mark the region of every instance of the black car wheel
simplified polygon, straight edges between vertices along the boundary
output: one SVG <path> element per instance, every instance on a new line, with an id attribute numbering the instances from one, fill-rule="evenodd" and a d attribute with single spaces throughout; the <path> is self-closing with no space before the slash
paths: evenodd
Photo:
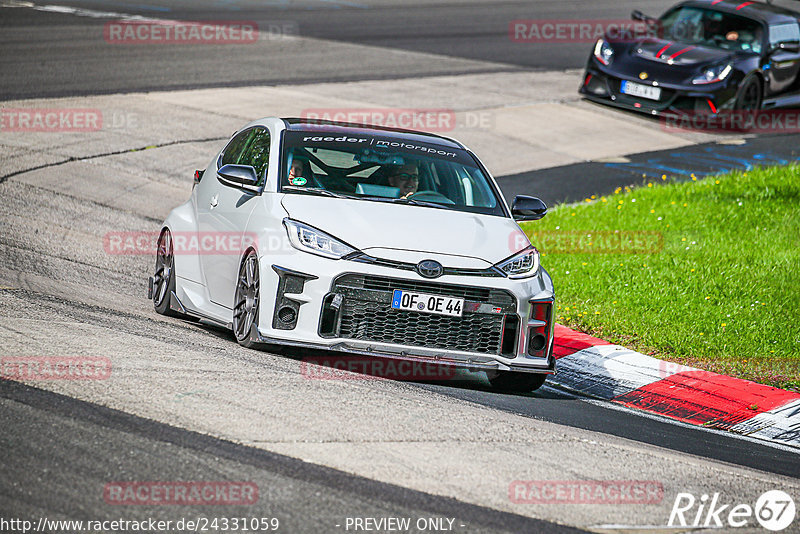
<path id="1" fill-rule="evenodd" d="M 170 231 L 166 229 L 160 235 L 157 249 L 155 270 L 153 278 L 153 303 L 156 312 L 163 315 L 175 317 L 181 317 L 181 314 L 171 309 L 170 305 L 171 295 L 175 290 L 174 255 L 173 244 Z"/>
<path id="2" fill-rule="evenodd" d="M 547 374 L 537 374 L 507 371 L 498 371 L 495 376 L 489 376 L 489 381 L 493 388 L 501 392 L 518 393 L 524 393 L 534 391 L 540 388 L 545 382 Z"/>
<path id="3" fill-rule="evenodd" d="M 758 111 L 761 107 L 762 99 L 762 89 L 760 79 L 755 75 L 751 74 L 743 81 L 738 92 L 734 106 L 736 110 Z"/>
<path id="4" fill-rule="evenodd" d="M 235 294 L 233 316 L 233 330 L 239 344 L 246 347 L 255 347 L 256 341 L 251 338 L 251 331 L 258 323 L 259 295 L 259 269 L 257 256 L 254 251 L 250 251 L 242 263 L 239 272 Z"/>

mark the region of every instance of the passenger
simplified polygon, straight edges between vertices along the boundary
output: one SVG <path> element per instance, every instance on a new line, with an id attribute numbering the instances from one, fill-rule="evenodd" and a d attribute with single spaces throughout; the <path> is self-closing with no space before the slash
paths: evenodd
<path id="1" fill-rule="evenodd" d="M 295 185 L 301 186 L 307 184 L 307 179 L 303 176 L 305 171 L 305 163 L 302 159 L 294 158 L 289 171 L 288 180 L 290 184 Z"/>

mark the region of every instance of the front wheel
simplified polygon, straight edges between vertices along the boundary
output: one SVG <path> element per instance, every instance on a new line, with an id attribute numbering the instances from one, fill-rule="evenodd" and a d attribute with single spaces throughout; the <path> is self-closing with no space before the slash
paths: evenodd
<path id="1" fill-rule="evenodd" d="M 744 79 L 741 85 L 735 101 L 734 108 L 738 110 L 757 112 L 761 109 L 763 94 L 761 82 L 757 76 L 751 74 Z"/>
<path id="2" fill-rule="evenodd" d="M 160 314 L 173 317 L 182 317 L 182 315 L 170 308 L 171 295 L 175 292 L 174 251 L 170 230 L 166 229 L 160 235 L 157 248 L 156 263 L 153 279 L 153 294 L 152 294 L 155 311 Z"/>
<path id="3" fill-rule="evenodd" d="M 489 381 L 493 388 L 501 392 L 518 393 L 525 393 L 537 390 L 546 382 L 547 374 L 538 374 L 508 371 L 498 371 L 495 376 L 489 376 Z"/>
<path id="4" fill-rule="evenodd" d="M 258 259 L 255 251 L 250 251 L 242 263 L 238 275 L 234 301 L 233 320 L 233 331 L 240 345 L 250 348 L 255 347 L 257 342 L 251 334 L 258 324 L 259 296 L 260 292 Z"/>

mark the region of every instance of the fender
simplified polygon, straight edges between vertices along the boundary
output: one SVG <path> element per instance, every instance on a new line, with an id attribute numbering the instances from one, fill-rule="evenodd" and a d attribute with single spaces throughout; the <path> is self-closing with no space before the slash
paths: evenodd
<path id="1" fill-rule="evenodd" d="M 172 210 L 162 226 L 162 230 L 165 228 L 170 230 L 173 236 L 188 235 L 196 233 L 198 229 L 193 206 L 191 199 L 183 204 Z M 198 255 L 178 252 L 174 256 L 175 266 L 175 270 L 178 277 L 187 279 L 202 285 L 202 279 Z"/>

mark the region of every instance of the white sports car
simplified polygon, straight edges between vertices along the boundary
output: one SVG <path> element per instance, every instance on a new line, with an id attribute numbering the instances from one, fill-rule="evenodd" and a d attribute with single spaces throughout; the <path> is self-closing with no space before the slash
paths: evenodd
<path id="1" fill-rule="evenodd" d="M 537 389 L 556 368 L 552 353 L 554 292 L 550 275 L 540 266 L 539 255 L 515 221 L 540 219 L 548 208 L 538 198 L 518 196 L 510 210 L 493 179 L 476 156 L 457 141 L 431 134 L 312 120 L 267 118 L 252 122 L 237 132 L 204 171 L 197 171 L 190 200 L 171 211 L 160 232 L 155 274 L 150 279 L 149 293 L 158 314 L 208 320 L 232 330 L 240 344 L 247 346 L 287 345 L 446 365 L 486 372 L 494 388 L 525 392 Z"/>

